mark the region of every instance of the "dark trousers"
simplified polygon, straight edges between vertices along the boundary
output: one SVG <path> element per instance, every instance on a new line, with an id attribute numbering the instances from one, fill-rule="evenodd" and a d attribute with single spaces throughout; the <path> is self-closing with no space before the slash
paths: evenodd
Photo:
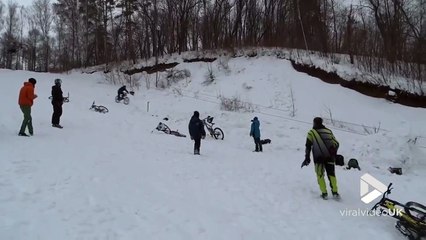
<path id="1" fill-rule="evenodd" d="M 33 132 L 33 129 L 31 113 L 31 106 L 20 106 L 22 112 L 24 116 L 23 122 L 22 122 L 20 130 L 20 133 L 25 133 L 26 128 L 28 127 L 29 132 L 32 136 Z"/>
<path id="2" fill-rule="evenodd" d="M 194 138 L 194 154 L 199 154 L 200 152 L 201 138 Z"/>
<path id="3" fill-rule="evenodd" d="M 261 152 L 263 151 L 261 141 L 259 137 L 254 137 L 255 147 L 255 151 L 258 152 L 260 151 Z"/>
<path id="4" fill-rule="evenodd" d="M 59 124 L 60 122 L 60 118 L 62 114 L 62 104 L 60 103 L 52 103 L 53 107 L 52 122 L 52 124 Z"/>

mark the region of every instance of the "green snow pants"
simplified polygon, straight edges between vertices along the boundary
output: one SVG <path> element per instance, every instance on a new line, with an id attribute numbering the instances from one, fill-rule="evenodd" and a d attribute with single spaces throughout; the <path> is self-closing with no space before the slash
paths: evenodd
<path id="1" fill-rule="evenodd" d="M 28 127 L 29 132 L 32 136 L 33 132 L 33 129 L 31 113 L 31 106 L 20 106 L 22 113 L 23 111 L 24 118 L 20 129 L 20 133 L 25 133 L 26 128 Z"/>
<path id="2" fill-rule="evenodd" d="M 330 184 L 330 185 L 332 192 L 337 193 L 338 191 L 337 180 L 335 174 L 335 163 L 332 161 L 324 161 L 324 163 L 315 163 L 315 170 L 317 177 L 317 182 L 318 180 L 319 187 L 322 193 L 327 193 L 326 183 L 325 181 L 324 174 L 326 171 Z"/>

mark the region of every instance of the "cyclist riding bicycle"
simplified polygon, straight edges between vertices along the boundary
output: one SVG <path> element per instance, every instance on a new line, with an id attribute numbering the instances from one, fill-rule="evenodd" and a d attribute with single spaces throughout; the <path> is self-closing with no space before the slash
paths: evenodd
<path id="1" fill-rule="evenodd" d="M 118 99 L 121 100 L 122 100 L 125 95 L 124 93 L 128 93 L 127 94 L 130 92 L 126 89 L 126 85 L 124 85 L 118 89 Z"/>

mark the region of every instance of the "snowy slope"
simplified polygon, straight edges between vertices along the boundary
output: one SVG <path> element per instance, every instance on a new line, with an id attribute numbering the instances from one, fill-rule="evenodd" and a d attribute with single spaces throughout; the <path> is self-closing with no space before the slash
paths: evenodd
<path id="1" fill-rule="evenodd" d="M 413 200 L 426 203 L 426 190 L 423 186 L 426 171 L 425 152 L 417 145 L 411 145 L 406 142 L 416 136 L 426 136 L 426 129 L 422 121 L 426 116 L 426 110 L 394 105 L 384 100 L 367 97 L 351 90 L 328 84 L 293 70 L 289 62 L 270 57 L 230 59 L 230 73 L 220 71 L 215 61 L 212 65 L 218 79 L 209 86 L 202 85 L 208 67 L 207 63 L 181 63 L 177 68 L 191 70 L 191 77 L 166 90 L 138 89 L 127 106 L 113 102 L 117 87 L 108 85 L 100 74 L 80 74 L 60 75 L 1 70 L 2 87 L 0 91 L 1 104 L 0 129 L 0 239 L 186 239 L 316 239 L 403 239 L 394 228 L 393 219 L 382 217 L 350 217 L 341 215 L 342 210 L 372 208 L 359 200 L 359 177 L 368 172 L 384 183 L 394 182 L 395 191 L 390 196 L 402 202 Z M 331 109 L 335 119 L 360 124 L 375 125 L 380 121 L 382 127 L 389 131 L 367 136 L 332 128 L 341 144 L 341 152 L 347 159 L 354 157 L 360 160 L 362 171 L 337 169 L 337 175 L 343 200 L 339 202 L 320 200 L 313 167 L 299 168 L 304 156 L 305 137 L 314 116 L 327 116 L 327 109 Z M 214 115 L 216 124 L 225 131 L 225 141 L 220 141 L 207 137 L 202 143 L 200 156 L 193 156 L 191 139 L 171 136 L 153 130 L 164 117 L 169 117 L 166 125 L 187 135 L 187 124 L 194 110 L 200 110 L 201 116 Z M 16 136 L 22 117 L 17 104 L 18 92 L 23 82 L 32 76 L 38 80 L 36 92 L 39 96 L 33 108 L 34 137 L 26 138 Z M 61 122 L 63 130 L 50 127 L 52 109 L 48 99 L 53 80 L 58 77 L 63 78 L 63 92 L 70 92 L 70 102 L 65 104 Z M 230 97 L 235 96 L 256 105 L 256 113 L 236 113 L 221 111 L 217 98 L 219 94 Z M 254 144 L 249 135 L 250 120 L 257 115 L 261 123 L 262 138 L 272 138 L 272 145 L 264 145 L 264 153 L 253 153 Z M 108 107 L 110 112 L 105 115 L 88 111 L 93 100 L 98 104 Z M 385 169 L 391 165 L 404 167 L 404 176 L 391 175 Z M 290 88 L 295 95 L 296 117 L 290 118 Z M 147 101 L 150 105 L 150 112 L 146 110 Z"/>

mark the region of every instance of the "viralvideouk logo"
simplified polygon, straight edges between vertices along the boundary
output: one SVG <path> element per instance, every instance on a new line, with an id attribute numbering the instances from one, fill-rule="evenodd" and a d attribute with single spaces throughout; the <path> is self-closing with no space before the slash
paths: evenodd
<path id="1" fill-rule="evenodd" d="M 361 175 L 360 184 L 360 193 L 361 199 L 364 203 L 368 204 L 376 199 L 380 196 L 387 190 L 387 186 L 369 174 L 365 173 L 362 177 Z M 372 189 L 369 188 L 372 187 Z"/>

